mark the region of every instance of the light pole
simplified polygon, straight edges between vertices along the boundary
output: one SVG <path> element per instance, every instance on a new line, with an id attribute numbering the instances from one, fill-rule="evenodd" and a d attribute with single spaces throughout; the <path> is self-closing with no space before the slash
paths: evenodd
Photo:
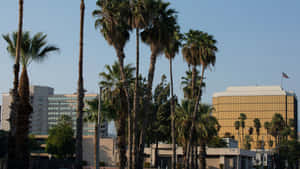
<path id="1" fill-rule="evenodd" d="M 101 105 L 102 87 L 99 87 L 100 91 L 98 92 L 100 92 L 98 98 L 98 112 L 96 126 L 97 124 L 97 131 L 95 131 L 95 133 L 97 136 L 95 143 L 96 145 L 96 152 L 95 169 L 98 169 L 99 167 L 100 151 L 100 137 L 101 117 L 100 118 L 101 114 Z"/>

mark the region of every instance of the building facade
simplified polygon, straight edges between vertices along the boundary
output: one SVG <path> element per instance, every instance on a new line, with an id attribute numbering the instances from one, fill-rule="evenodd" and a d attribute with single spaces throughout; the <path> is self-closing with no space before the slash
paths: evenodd
<path id="1" fill-rule="evenodd" d="M 30 133 L 35 134 L 44 134 L 48 132 L 48 97 L 49 95 L 53 95 L 54 91 L 54 89 L 49 87 L 43 86 L 30 86 L 30 100 L 33 110 L 31 114 L 31 122 Z M 8 131 L 10 127 L 8 120 L 10 116 L 10 107 L 12 99 L 9 93 L 3 93 L 2 96 L 1 125 L 1 129 Z"/>
<path id="2" fill-rule="evenodd" d="M 72 126 L 73 130 L 76 130 L 76 117 L 77 111 L 76 113 L 77 107 L 77 94 L 56 94 L 48 97 L 48 103 L 49 101 L 48 110 L 48 121 L 49 129 L 50 129 L 55 125 L 58 123 L 58 119 L 63 115 L 71 116 L 72 120 Z M 95 123 L 89 122 L 84 122 L 83 131 L 83 135 L 94 135 L 95 130 L 94 129 Z M 101 125 L 100 134 L 101 137 L 107 137 L 108 135 L 108 123 L 104 121 Z M 85 102 L 90 101 L 96 98 L 97 98 L 97 94 L 86 94 L 85 97 Z M 86 109 L 87 108 L 87 104 L 85 104 Z"/>
<path id="3" fill-rule="evenodd" d="M 248 134 L 248 129 L 255 126 L 253 121 L 256 117 L 259 119 L 261 124 L 260 133 L 258 140 L 264 141 L 263 142 L 264 147 L 260 147 L 267 149 L 271 148 L 268 143 L 270 139 L 274 140 L 267 132 L 264 127 L 264 123 L 268 121 L 271 122 L 272 118 L 275 113 L 280 113 L 287 122 L 290 118 L 294 120 L 297 126 L 297 98 L 295 94 L 296 93 L 284 91 L 280 86 L 252 86 L 248 87 L 228 87 L 226 91 L 213 94 L 213 104 L 214 110 L 213 114 L 218 120 L 221 126 L 219 135 L 224 137 L 225 133 L 229 133 L 233 135 L 237 140 L 241 140 L 241 136 L 242 130 L 236 130 L 234 124 L 238 119 L 241 113 L 244 113 L 247 117 L 245 124 L 244 135 Z M 252 142 L 251 148 L 257 148 L 253 143 L 256 143 L 256 133 L 254 129 L 253 132 Z M 241 141 L 239 141 L 239 146 L 241 146 Z M 275 145 L 273 143 L 273 148 Z"/>

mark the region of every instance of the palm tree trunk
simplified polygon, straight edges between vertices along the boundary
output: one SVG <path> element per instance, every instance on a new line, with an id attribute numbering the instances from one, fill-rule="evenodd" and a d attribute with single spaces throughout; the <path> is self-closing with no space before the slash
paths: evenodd
<path id="1" fill-rule="evenodd" d="M 174 107 L 175 109 L 174 99 L 173 86 L 173 82 L 172 65 L 172 58 L 169 58 L 170 69 L 170 73 L 171 89 L 171 115 L 172 119 L 171 123 L 172 133 L 172 169 L 176 169 L 176 144 L 175 127 L 175 112 Z"/>
<path id="2" fill-rule="evenodd" d="M 205 68 L 206 67 L 202 66 L 201 78 L 200 79 L 199 89 L 196 100 L 193 113 L 192 116 L 192 124 L 190 130 L 190 138 L 192 138 L 193 133 L 195 126 L 196 118 L 196 114 L 198 110 L 199 104 L 201 97 L 201 85 L 203 81 L 204 71 L 205 73 Z M 191 143 L 188 144 L 188 149 L 190 149 L 191 145 L 192 147 Z M 191 142 L 192 139 L 190 139 L 190 142 Z"/>
<path id="3" fill-rule="evenodd" d="M 119 62 L 120 74 L 121 72 L 121 77 L 123 84 L 122 88 L 123 88 L 125 95 L 126 103 L 122 102 L 122 105 L 127 105 L 127 111 L 128 121 L 130 121 L 128 124 L 128 135 L 131 135 L 131 130 L 132 132 L 131 126 L 132 122 L 131 124 L 132 117 L 130 111 L 130 105 L 128 89 L 129 86 L 128 86 L 124 69 L 124 60 L 125 56 L 123 51 L 117 49 L 117 53 Z M 120 143 L 118 144 L 120 151 L 119 157 L 120 165 L 120 169 L 124 169 L 126 166 L 126 137 L 125 133 L 126 121 L 125 115 L 123 116 L 125 117 L 120 119 L 120 123 L 119 130 L 120 130 L 119 134 L 121 134 L 119 140 Z M 120 98 L 125 98 L 123 97 L 122 97 Z"/>
<path id="4" fill-rule="evenodd" d="M 139 28 L 136 28 L 136 72 L 135 83 L 134 94 L 133 113 L 133 127 L 132 129 L 133 133 L 131 138 L 130 136 L 131 145 L 134 144 L 134 149 L 132 154 L 132 150 L 130 151 L 129 158 L 129 167 L 127 168 L 132 169 L 132 168 L 136 169 L 136 164 L 137 160 L 136 159 L 136 155 L 138 151 L 137 138 L 137 121 L 136 116 L 138 108 L 138 90 L 139 78 L 138 80 L 139 74 L 139 34 Z"/>
<path id="5" fill-rule="evenodd" d="M 201 143 L 200 146 L 200 169 L 206 169 L 206 145 L 203 143 Z"/>
<path id="6" fill-rule="evenodd" d="M 32 111 L 32 108 L 30 102 L 29 80 L 26 67 L 26 64 L 23 68 L 22 73 L 20 78 L 19 91 L 20 100 L 19 109 L 17 116 L 16 123 L 17 124 L 16 129 L 16 151 L 18 152 L 17 156 L 18 164 L 22 166 L 22 168 L 26 169 L 29 167 L 29 163 L 30 153 L 28 147 L 28 137 L 30 125 L 30 115 Z"/>
<path id="7" fill-rule="evenodd" d="M 198 152 L 198 146 L 196 146 L 195 149 L 195 168 L 198 169 L 198 161 L 199 157 Z"/>
<path id="8" fill-rule="evenodd" d="M 125 169 L 126 165 L 126 138 L 125 131 L 126 119 L 125 121 L 126 116 L 123 112 L 122 114 L 121 112 L 120 117 L 117 123 L 119 123 L 117 130 L 117 145 L 119 149 L 119 155 L 119 169 Z"/>
<path id="9" fill-rule="evenodd" d="M 194 167 L 194 145 L 191 145 L 191 158 L 189 162 L 190 163 L 189 167 L 190 165 L 191 169 L 194 169 L 195 165 Z"/>
<path id="10" fill-rule="evenodd" d="M 14 66 L 13 65 L 14 75 L 13 88 L 11 92 L 10 93 L 12 96 L 12 101 L 10 107 L 10 117 L 9 121 L 10 125 L 10 129 L 8 137 L 8 160 L 7 164 L 9 169 L 13 168 L 14 164 L 13 159 L 15 159 L 15 155 L 17 154 L 15 147 L 16 147 L 16 138 L 15 140 L 16 132 L 16 117 L 18 112 L 19 102 L 19 97 L 18 88 L 19 84 L 20 58 L 20 46 L 22 38 L 23 18 L 23 6 L 24 2 L 23 0 L 19 0 L 19 15 L 18 32 L 16 48 L 16 54 Z"/>
<path id="11" fill-rule="evenodd" d="M 155 154 L 155 168 L 158 168 L 158 158 L 159 160 L 158 155 L 158 140 L 156 140 Z"/>
<path id="12" fill-rule="evenodd" d="M 149 108 L 152 96 L 152 88 L 154 76 L 155 71 L 155 67 L 157 56 L 155 53 L 152 53 L 151 55 L 149 71 L 148 72 L 148 78 L 146 95 L 147 95 L 145 103 L 146 110 L 149 111 Z M 145 129 L 148 124 L 148 118 L 144 118 L 143 124 L 141 129 L 140 140 L 139 150 L 138 157 L 138 169 L 143 169 L 144 157 L 144 149 L 145 139 L 144 135 L 145 133 Z M 146 117 L 148 113 L 149 115 L 149 112 L 146 112 Z"/>
<path id="13" fill-rule="evenodd" d="M 196 83 L 196 75 L 197 71 L 196 66 L 193 66 L 192 73 L 192 94 L 191 92 L 192 96 L 191 94 L 192 99 L 194 99 L 196 95 L 195 87 Z"/>
<path id="14" fill-rule="evenodd" d="M 85 5 L 84 0 L 81 0 L 80 11 L 80 42 L 79 61 L 79 66 L 78 64 L 79 70 L 78 86 L 77 93 L 77 108 L 76 127 L 76 169 L 82 169 L 82 159 L 83 161 L 82 152 L 82 147 L 83 119 L 84 98 L 83 69 L 83 48 L 84 28 L 84 17 Z"/>

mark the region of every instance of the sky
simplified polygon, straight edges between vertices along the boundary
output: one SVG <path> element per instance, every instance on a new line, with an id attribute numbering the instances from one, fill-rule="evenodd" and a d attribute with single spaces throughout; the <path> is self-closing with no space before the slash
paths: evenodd
<path id="1" fill-rule="evenodd" d="M 215 67 L 206 73 L 206 86 L 202 102 L 211 103 L 213 93 L 223 91 L 229 86 L 280 85 L 281 73 L 286 72 L 291 78 L 284 81 L 284 89 L 300 93 L 299 47 L 300 43 L 300 0 L 294 0 L 285 1 L 279 0 L 192 0 L 169 0 L 171 7 L 178 11 L 178 21 L 183 33 L 191 29 L 201 30 L 213 35 L 218 42 L 217 45 L 219 50 Z M 80 0 L 62 0 L 25 0 L 24 9 L 24 30 L 28 30 L 33 33 L 42 32 L 47 34 L 48 42 L 59 47 L 61 52 L 50 55 L 43 63 L 32 63 L 29 68 L 30 85 L 43 85 L 55 88 L 55 93 L 74 93 L 77 88 L 79 44 L 79 32 Z M 98 92 L 99 73 L 105 70 L 104 65 L 113 63 L 116 59 L 115 51 L 104 39 L 102 35 L 94 27 L 94 19 L 91 14 L 96 7 L 95 0 L 86 0 L 84 52 L 84 84 L 89 94 Z M 5 34 L 17 30 L 18 16 L 18 0 L 1 0 L 0 5 L 0 34 Z M 6 93 L 12 86 L 12 68 L 13 62 L 6 50 L 6 43 L 0 37 L 0 93 Z M 173 63 L 175 92 L 181 99 L 183 95 L 180 81 L 188 67 L 179 53 Z M 162 74 L 169 74 L 169 66 L 168 61 L 164 56 L 160 56 L 157 62 L 155 76 L 155 85 L 159 82 Z M 142 44 L 141 51 L 140 69 L 144 76 L 148 72 L 150 56 L 149 46 Z M 135 38 L 133 32 L 130 41 L 126 46 L 125 52 L 126 56 L 125 62 L 135 64 Z"/>

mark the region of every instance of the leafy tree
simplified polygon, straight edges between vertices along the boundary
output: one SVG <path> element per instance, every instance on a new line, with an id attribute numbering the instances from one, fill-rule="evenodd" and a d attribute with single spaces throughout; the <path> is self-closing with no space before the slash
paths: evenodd
<path id="1" fill-rule="evenodd" d="M 241 124 L 240 126 L 240 121 L 235 121 L 234 125 L 236 130 L 237 130 L 238 134 L 238 140 L 240 145 L 241 145 L 240 140 L 240 128 Z"/>
<path id="2" fill-rule="evenodd" d="M 59 123 L 55 126 L 49 130 L 49 136 L 46 142 L 46 152 L 52 155 L 54 155 L 55 158 L 64 159 L 68 158 L 73 157 L 73 156 L 75 152 L 75 147 L 74 132 L 70 123 L 65 121 L 60 118 Z"/>
<path id="3" fill-rule="evenodd" d="M 123 87 L 123 83 L 121 79 L 121 72 L 120 67 L 118 62 L 115 62 L 112 66 L 106 65 L 106 71 L 99 74 L 101 79 L 100 84 L 103 88 L 103 92 L 104 98 L 103 103 L 106 107 L 107 114 L 111 116 L 106 118 L 111 119 L 115 121 L 117 132 L 117 145 L 119 149 L 119 154 L 120 168 L 126 168 L 126 119 L 128 111 L 126 95 Z M 125 65 L 124 70 L 127 84 L 133 84 L 134 80 L 133 75 L 135 68 L 130 65 Z"/>
<path id="4" fill-rule="evenodd" d="M 170 7 L 170 3 L 159 0 L 155 1 L 152 1 L 154 11 L 151 20 L 151 24 L 147 27 L 144 30 L 141 34 L 141 38 L 143 42 L 150 46 L 151 54 L 150 59 L 150 63 L 148 73 L 146 95 L 146 107 L 150 106 L 152 96 L 152 92 L 153 82 L 155 71 L 155 66 L 157 61 L 157 57 L 164 52 L 164 50 L 173 37 L 174 31 L 176 28 L 176 11 Z M 140 144 L 139 153 L 139 160 L 138 158 L 139 163 L 138 168 L 142 168 L 142 166 L 144 159 L 144 147 L 145 143 L 144 136 L 145 134 L 146 136 L 145 129 L 149 122 L 147 118 L 146 118 L 141 129 L 141 137 L 142 139 Z M 174 165 L 173 163 L 173 167 L 175 167 Z"/>
<path id="5" fill-rule="evenodd" d="M 248 150 L 252 149 L 251 148 L 251 143 L 253 140 L 251 136 L 250 135 L 246 135 L 245 137 L 244 148 Z"/>
<path id="6" fill-rule="evenodd" d="M 196 119 L 196 115 L 198 111 L 199 103 L 201 99 L 201 90 L 198 91 L 198 93 L 195 93 L 195 84 L 196 78 L 195 74 L 197 66 L 202 66 L 201 78 L 199 84 L 200 84 L 199 88 L 201 89 L 204 76 L 205 70 L 211 66 L 214 66 L 216 58 L 215 52 L 216 53 L 217 52 L 216 41 L 213 36 L 201 31 L 190 30 L 189 32 L 185 34 L 185 43 L 183 46 L 182 53 L 184 58 L 188 64 L 193 66 L 193 80 L 192 84 L 193 98 L 195 100 L 194 104 L 195 104 L 192 116 L 192 126 L 190 130 L 190 137 L 192 137 L 194 128 L 196 124 L 195 125 Z M 201 163 L 200 168 L 205 168 L 206 166 L 205 161 L 201 159 Z M 185 167 L 189 168 L 188 164 L 186 162 Z M 189 142 L 188 147 L 192 146 Z M 190 152 L 186 154 L 189 156 Z"/>
<path id="7" fill-rule="evenodd" d="M 16 115 L 16 143 L 17 159 L 25 165 L 25 169 L 27 167 L 30 154 L 28 147 L 28 137 L 30 125 L 30 115 L 32 112 L 32 107 L 30 102 L 29 79 L 28 75 L 27 70 L 31 62 L 40 62 L 44 60 L 51 53 L 60 49 L 52 45 L 47 45 L 47 40 L 46 42 L 47 35 L 42 33 L 38 33 L 33 36 L 32 37 L 28 31 L 21 34 L 20 49 L 20 58 L 19 62 L 21 63 L 22 67 L 22 71 L 18 88 L 19 95 L 18 93 L 19 98 L 18 111 Z M 18 37 L 18 32 L 14 32 L 10 34 L 3 35 L 4 40 L 8 43 L 7 50 L 10 54 L 12 58 L 17 57 L 16 52 Z"/>
<path id="8" fill-rule="evenodd" d="M 281 114 L 276 113 L 272 118 L 270 130 L 270 134 L 275 138 L 275 146 L 277 147 L 281 141 L 282 137 L 280 134 L 284 129 L 285 127 L 285 122 Z"/>
<path id="9" fill-rule="evenodd" d="M 129 128 L 131 125 L 131 110 L 129 98 L 129 94 L 128 90 L 129 84 L 126 80 L 126 76 L 124 68 L 124 61 L 125 57 L 124 48 L 130 37 L 129 32 L 131 28 L 128 22 L 128 16 L 130 16 L 129 5 L 129 1 L 113 0 L 97 0 L 96 5 L 97 5 L 97 9 L 93 11 L 93 15 L 96 19 L 95 24 L 96 29 L 99 29 L 101 33 L 104 37 L 108 43 L 110 45 L 114 47 L 118 60 L 120 73 L 120 77 L 117 79 L 121 79 L 122 85 L 121 86 L 125 96 L 125 101 L 121 104 L 126 104 L 127 106 L 126 110 L 127 110 L 126 114 L 129 118 Z M 120 169 L 125 168 L 126 164 L 125 156 L 120 163 Z M 122 121 L 120 128 L 125 128 L 125 122 L 126 118 L 124 117 L 119 120 Z M 131 134 L 131 130 L 129 134 Z M 131 146 L 131 142 L 130 145 Z"/>
<path id="10" fill-rule="evenodd" d="M 188 99 L 193 99 L 192 82 L 193 84 L 193 74 L 192 76 L 193 72 L 189 70 L 184 73 L 186 74 L 183 78 L 182 76 L 182 80 L 181 85 L 183 85 L 183 89 L 184 97 Z M 205 87 L 205 83 L 203 82 L 202 81 L 202 85 L 200 85 L 200 80 L 201 78 L 199 74 L 199 72 L 200 71 L 196 70 L 196 75 L 194 75 L 196 79 L 195 80 L 195 86 L 194 88 L 195 92 L 193 93 L 198 93 L 198 91 L 200 90 L 199 87 L 200 86 L 202 87 L 201 88 Z"/>
<path id="11" fill-rule="evenodd" d="M 244 145 L 244 133 L 245 125 L 245 121 L 247 118 L 247 116 L 243 113 L 241 113 L 239 118 L 241 127 L 242 129 L 242 139 L 241 144 Z"/>

